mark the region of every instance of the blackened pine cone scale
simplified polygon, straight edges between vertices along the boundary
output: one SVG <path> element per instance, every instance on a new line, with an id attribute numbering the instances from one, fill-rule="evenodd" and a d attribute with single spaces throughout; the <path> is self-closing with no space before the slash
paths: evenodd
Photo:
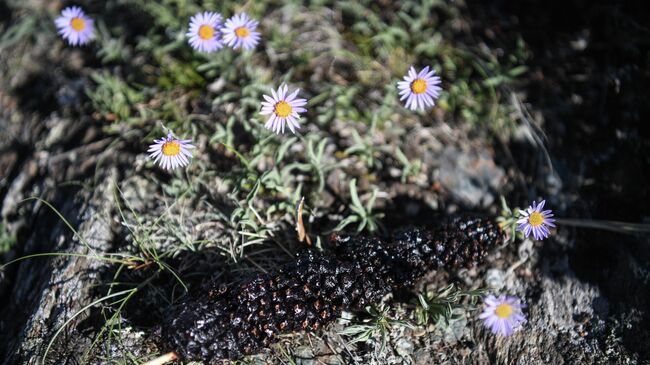
<path id="1" fill-rule="evenodd" d="M 182 360 L 200 360 L 210 364 L 222 359 L 235 359 L 257 352 L 271 344 L 277 334 L 308 330 L 317 330 L 340 316 L 341 310 L 359 310 L 372 303 L 376 303 L 391 290 L 410 287 L 428 271 L 440 269 L 452 270 L 477 264 L 484 258 L 489 250 L 502 242 L 503 234 L 494 219 L 459 216 L 450 219 L 433 229 L 412 229 L 396 233 L 390 242 L 375 238 L 341 235 L 333 236 L 330 250 L 323 252 L 308 250 L 299 253 L 296 259 L 273 274 L 257 274 L 239 286 L 219 291 L 211 291 L 210 295 L 190 297 L 176 305 L 161 329 L 160 345 L 167 351 L 175 351 Z"/>

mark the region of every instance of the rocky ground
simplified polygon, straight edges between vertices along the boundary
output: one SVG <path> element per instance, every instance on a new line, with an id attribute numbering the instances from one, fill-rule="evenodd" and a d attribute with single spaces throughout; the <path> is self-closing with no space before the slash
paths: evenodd
<path id="1" fill-rule="evenodd" d="M 352 215 L 350 184 L 353 180 L 365 205 L 377 191 L 373 209 L 378 231 L 361 233 L 385 235 L 402 226 L 430 224 L 432 217 L 462 211 L 499 214 L 501 195 L 512 206 L 521 207 L 542 196 L 559 217 L 594 223 L 598 228 L 582 228 L 567 220 L 548 241 L 518 240 L 497 250 L 473 270 L 431 273 L 415 290 L 434 292 L 452 283 L 464 291 L 481 288 L 518 296 L 526 303 L 528 322 L 522 331 L 509 338 L 496 338 L 480 324 L 468 300 L 461 303 L 452 322 L 410 326 L 392 324 L 383 347 L 381 332 L 373 331 L 368 341 L 355 343 L 347 330 L 374 318 L 365 313 L 349 313 L 322 332 L 284 335 L 278 345 L 240 363 L 353 364 L 637 364 L 650 363 L 650 240 L 640 227 L 622 234 L 601 221 L 648 223 L 650 140 L 647 123 L 650 80 L 648 15 L 640 4 L 572 0 L 552 3 L 496 1 L 415 2 L 235 3 L 113 1 L 80 4 L 99 20 L 101 36 L 93 46 L 72 49 L 57 38 L 51 19 L 68 3 L 36 1 L 0 1 L 0 263 L 45 253 L 0 268 L 0 358 L 3 364 L 139 363 L 158 354 L 150 333 L 177 299 L 214 279 L 230 284 L 249 272 L 268 271 L 289 260 L 302 245 L 296 237 L 294 207 L 301 196 L 305 196 L 307 232 L 324 241 L 335 228 L 356 232 L 357 222 L 342 228 L 338 224 Z M 213 58 L 198 56 L 187 48 L 181 30 L 190 15 L 206 6 L 229 15 L 242 8 L 261 20 L 262 44 L 251 54 L 224 51 Z M 301 137 L 271 136 L 259 127 L 259 99 L 282 79 L 300 88 L 311 101 Z M 410 64 L 434 66 L 440 73 L 445 91 L 436 108 L 426 113 L 410 113 L 398 102 L 394 84 Z M 192 164 L 184 172 L 168 173 L 149 163 L 144 152 L 152 139 L 161 137 L 163 125 L 195 141 L 198 148 Z M 414 293 L 386 297 L 382 304 L 390 318 L 416 323 Z"/>

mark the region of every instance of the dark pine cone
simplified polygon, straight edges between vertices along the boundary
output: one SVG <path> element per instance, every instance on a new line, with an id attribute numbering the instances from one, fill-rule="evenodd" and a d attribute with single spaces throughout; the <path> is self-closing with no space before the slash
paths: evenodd
<path id="1" fill-rule="evenodd" d="M 436 269 L 451 270 L 472 265 L 481 261 L 490 249 L 501 243 L 503 234 L 492 219 L 469 217 L 455 217 L 433 229 L 409 229 L 396 234 L 390 242 L 374 238 L 341 235 L 333 236 L 329 253 L 306 250 L 298 254 L 297 259 L 273 274 L 261 274 L 253 276 L 240 285 L 232 288 L 213 291 L 206 295 L 190 297 L 176 306 L 161 331 L 163 349 L 175 352 L 184 360 L 200 360 L 212 364 L 221 359 L 234 359 L 256 352 L 272 343 L 276 334 L 306 330 L 316 330 L 340 316 L 341 309 L 358 310 L 378 301 L 393 289 L 411 286 L 428 271 Z"/>

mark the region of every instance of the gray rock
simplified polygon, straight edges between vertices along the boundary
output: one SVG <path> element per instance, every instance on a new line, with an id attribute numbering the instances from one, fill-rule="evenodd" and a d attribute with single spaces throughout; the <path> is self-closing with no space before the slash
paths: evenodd
<path id="1" fill-rule="evenodd" d="M 450 192 L 452 196 L 465 206 L 485 208 L 495 203 L 494 191 L 499 191 L 502 185 L 505 174 L 502 168 L 496 165 L 492 157 L 487 150 L 466 150 L 454 147 L 444 149 L 440 159 L 439 166 L 434 172 L 433 178 L 441 183 L 444 189 Z"/>

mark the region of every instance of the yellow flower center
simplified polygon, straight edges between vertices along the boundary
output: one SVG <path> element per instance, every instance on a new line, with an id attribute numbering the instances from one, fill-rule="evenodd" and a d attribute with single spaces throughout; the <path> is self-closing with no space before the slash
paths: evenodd
<path id="1" fill-rule="evenodd" d="M 180 152 L 181 147 L 179 143 L 176 141 L 169 141 L 164 143 L 162 147 L 162 151 L 163 155 L 171 157 L 178 155 Z"/>
<path id="2" fill-rule="evenodd" d="M 205 40 L 209 40 L 213 38 L 215 32 L 214 28 L 209 25 L 201 25 L 199 29 L 198 34 L 201 39 Z"/>
<path id="3" fill-rule="evenodd" d="M 74 17 L 70 22 L 70 26 L 76 31 L 78 32 L 84 30 L 86 25 L 85 26 L 85 22 L 82 18 L 78 17 Z"/>
<path id="4" fill-rule="evenodd" d="M 542 225 L 543 221 L 544 223 L 544 218 L 542 214 L 538 212 L 534 212 L 529 215 L 528 221 L 531 226 L 536 227 Z"/>
<path id="5" fill-rule="evenodd" d="M 498 305 L 495 311 L 495 313 L 498 317 L 502 319 L 506 319 L 510 317 L 513 311 L 512 306 L 508 304 L 503 303 L 503 304 Z"/>
<path id="6" fill-rule="evenodd" d="M 292 107 L 285 101 L 280 101 L 275 105 L 274 110 L 275 114 L 279 117 L 284 118 L 288 117 L 291 113 L 292 111 Z"/>
<path id="7" fill-rule="evenodd" d="M 427 86 L 426 82 L 422 79 L 415 79 L 411 84 L 411 90 L 416 94 L 421 94 L 425 92 Z"/>
<path id="8" fill-rule="evenodd" d="M 241 38 L 245 38 L 249 36 L 250 32 L 249 31 L 246 27 L 240 27 L 235 29 L 235 33 L 237 37 Z"/>

